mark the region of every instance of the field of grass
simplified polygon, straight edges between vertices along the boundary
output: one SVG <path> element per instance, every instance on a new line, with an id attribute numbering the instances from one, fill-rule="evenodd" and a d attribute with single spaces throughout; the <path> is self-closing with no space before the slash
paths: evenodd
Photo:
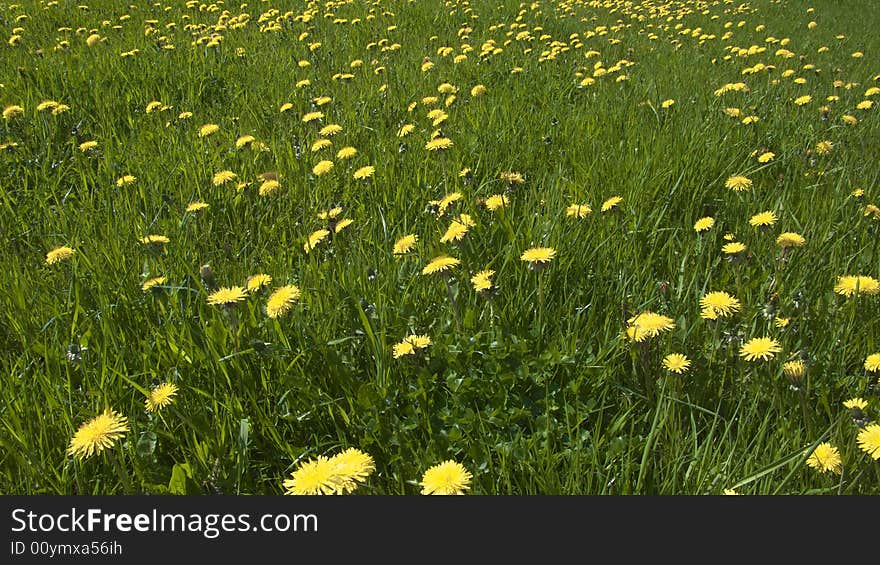
<path id="1" fill-rule="evenodd" d="M 880 494 L 880 325 L 878 319 L 880 264 L 880 11 L 860 1 L 534 1 L 445 0 L 186 2 L 0 0 L 0 270 L 0 492 L 11 494 L 283 494 L 293 471 L 352 447 L 370 456 L 374 466 L 353 494 L 420 494 L 425 470 L 451 459 L 469 472 L 465 493 L 483 494 Z M 86 424 L 107 409 L 126 420 L 89 454 Z"/>

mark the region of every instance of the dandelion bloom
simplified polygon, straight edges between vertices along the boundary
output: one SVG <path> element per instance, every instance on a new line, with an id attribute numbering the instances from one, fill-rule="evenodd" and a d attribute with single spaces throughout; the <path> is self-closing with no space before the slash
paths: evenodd
<path id="1" fill-rule="evenodd" d="M 2 114 L 3 118 L 8 121 L 13 118 L 20 116 L 24 114 L 24 108 L 18 105 L 9 105 L 4 108 Z"/>
<path id="2" fill-rule="evenodd" d="M 590 206 L 586 204 L 572 204 L 566 208 L 566 216 L 580 219 L 584 218 L 592 212 L 592 210 Z"/>
<path id="3" fill-rule="evenodd" d="M 170 383 L 162 383 L 153 388 L 147 396 L 145 400 L 145 407 L 148 412 L 157 412 L 162 408 L 169 405 L 173 402 L 173 398 L 178 391 L 177 385 Z"/>
<path id="4" fill-rule="evenodd" d="M 280 191 L 281 187 L 279 181 L 272 179 L 267 179 L 262 182 L 258 190 L 258 194 L 261 196 L 268 196 L 276 193 Z"/>
<path id="5" fill-rule="evenodd" d="M 819 155 L 825 155 L 829 153 L 833 150 L 834 144 L 830 141 L 824 140 L 817 143 L 815 147 L 816 151 Z"/>
<path id="6" fill-rule="evenodd" d="M 167 277 L 163 276 L 160 276 L 149 279 L 143 283 L 141 288 L 143 292 L 147 292 L 159 285 L 163 284 L 167 281 Z"/>
<path id="7" fill-rule="evenodd" d="M 369 179 L 374 175 L 375 171 L 375 167 L 371 166 L 365 166 L 356 170 L 353 174 L 353 179 L 358 180 Z"/>
<path id="8" fill-rule="evenodd" d="M 332 146 L 332 141 L 328 139 L 324 138 L 319 138 L 312 144 L 311 149 L 312 152 L 317 152 L 328 147 Z"/>
<path id="9" fill-rule="evenodd" d="M 129 429 L 126 418 L 108 408 L 103 412 L 91 420 L 81 425 L 70 441 L 67 453 L 81 459 L 93 455 L 113 446 L 117 440 L 121 439 Z"/>
<path id="10" fill-rule="evenodd" d="M 472 97 L 477 97 L 482 95 L 486 93 L 487 91 L 486 87 L 482 84 L 478 84 L 471 88 L 470 93 Z"/>
<path id="11" fill-rule="evenodd" d="M 735 255 L 742 252 L 746 249 L 746 245 L 740 242 L 731 242 L 722 246 L 722 252 L 729 255 Z"/>
<path id="12" fill-rule="evenodd" d="M 863 428 L 857 436 L 857 440 L 859 448 L 875 460 L 880 460 L 880 425 L 873 423 Z"/>
<path id="13" fill-rule="evenodd" d="M 440 241 L 444 243 L 459 241 L 468 233 L 468 226 L 457 220 L 453 220 L 444 234 L 441 238 Z"/>
<path id="14" fill-rule="evenodd" d="M 303 247 L 305 252 L 308 253 L 318 245 L 322 241 L 328 236 L 330 235 L 330 231 L 326 229 L 320 229 L 311 233 L 308 238 Z"/>
<path id="15" fill-rule="evenodd" d="M 424 275 L 428 275 L 436 273 L 443 273 L 447 271 L 452 267 L 460 264 L 460 260 L 453 257 L 442 255 L 444 256 L 439 256 L 433 259 L 422 269 L 421 273 Z"/>
<path id="16" fill-rule="evenodd" d="M 61 246 L 53 249 L 48 252 L 45 258 L 45 265 L 53 265 L 69 259 L 75 254 L 75 250 L 68 246 Z"/>
<path id="17" fill-rule="evenodd" d="M 219 131 L 220 127 L 215 124 L 203 124 L 200 128 L 198 133 L 199 137 L 203 138 L 211 135 Z"/>
<path id="18" fill-rule="evenodd" d="M 846 115 L 841 116 L 841 121 L 842 121 L 846 124 L 851 126 L 856 125 L 858 124 L 858 120 L 855 116 L 848 114 L 844 114 Z"/>
<path id="19" fill-rule="evenodd" d="M 714 226 L 715 222 L 714 218 L 710 217 L 704 217 L 697 220 L 692 228 L 697 232 L 707 231 Z"/>
<path id="20" fill-rule="evenodd" d="M 267 301 L 266 310 L 267 316 L 274 319 L 279 317 L 288 312 L 299 298 L 301 294 L 300 289 L 294 285 L 286 285 L 275 290 L 269 297 Z"/>
<path id="21" fill-rule="evenodd" d="M 641 342 L 650 337 L 654 337 L 663 331 L 668 331 L 675 328 L 675 324 L 673 320 L 666 316 L 649 311 L 645 311 L 629 318 L 627 322 L 626 335 L 630 340 L 637 342 Z"/>
<path id="22" fill-rule="evenodd" d="M 487 198 L 484 203 L 487 209 L 491 211 L 494 211 L 509 204 L 509 199 L 506 195 L 502 194 L 496 194 Z"/>
<path id="23" fill-rule="evenodd" d="M 443 216 L 447 208 L 453 203 L 463 198 L 461 193 L 456 191 L 445 195 L 441 200 L 432 200 L 428 203 L 437 207 L 437 212 L 438 216 Z"/>
<path id="24" fill-rule="evenodd" d="M 234 286 L 232 287 L 222 287 L 208 296 L 207 303 L 211 305 L 220 305 L 227 306 L 245 300 L 246 296 L 246 291 L 241 286 Z"/>
<path id="25" fill-rule="evenodd" d="M 867 356 L 865 360 L 864 365 L 865 370 L 872 372 L 880 371 L 880 353 L 875 353 Z"/>
<path id="26" fill-rule="evenodd" d="M 475 291 L 480 292 L 491 290 L 494 286 L 490 277 L 495 274 L 495 270 L 484 270 L 478 272 L 470 279 Z"/>
<path id="27" fill-rule="evenodd" d="M 272 276 L 262 273 L 253 275 L 247 278 L 245 285 L 246 290 L 249 292 L 254 292 L 272 283 Z"/>
<path id="28" fill-rule="evenodd" d="M 337 124 L 328 124 L 318 131 L 320 136 L 330 137 L 342 131 L 342 126 Z"/>
<path id="29" fill-rule="evenodd" d="M 663 101 L 662 100 L 661 105 L 660 105 L 662 109 L 667 109 L 674 105 L 676 100 L 672 99 L 668 99 Z"/>
<path id="30" fill-rule="evenodd" d="M 404 254 L 410 251 L 418 240 L 418 236 L 415 234 L 409 234 L 398 239 L 393 246 L 393 253 L 395 256 Z"/>
<path id="31" fill-rule="evenodd" d="M 448 460 L 433 466 L 426 470 L 419 484 L 422 486 L 421 494 L 428 495 L 459 495 L 464 494 L 464 491 L 470 488 L 469 484 L 472 478 L 472 474 L 461 464 L 452 460 Z"/>
<path id="32" fill-rule="evenodd" d="M 850 410 L 864 410 L 868 407 L 868 402 L 864 399 L 860 397 L 856 397 L 843 402 L 844 407 Z"/>
<path id="33" fill-rule="evenodd" d="M 313 167 L 312 171 L 315 176 L 320 176 L 327 173 L 333 168 L 334 164 L 331 160 L 322 160 Z"/>
<path id="34" fill-rule="evenodd" d="M 401 138 L 405 137 L 414 131 L 416 125 L 412 124 L 405 124 L 397 131 L 397 137 Z"/>
<path id="35" fill-rule="evenodd" d="M 336 157 L 339 159 L 344 160 L 349 159 L 353 157 L 357 154 L 357 149 L 353 147 L 348 146 L 342 148 L 337 152 Z"/>
<path id="36" fill-rule="evenodd" d="M 97 147 L 99 142 L 91 140 L 92 141 L 86 141 L 80 144 L 77 148 L 82 152 L 87 152 Z"/>
<path id="37" fill-rule="evenodd" d="M 795 381 L 802 379 L 806 369 L 805 363 L 801 360 L 798 359 L 784 363 L 783 367 L 783 371 L 786 376 Z"/>
<path id="38" fill-rule="evenodd" d="M 806 241 L 804 237 L 794 232 L 785 232 L 776 237 L 776 244 L 783 248 L 796 247 L 800 247 L 804 245 Z"/>
<path id="39" fill-rule="evenodd" d="M 236 148 L 241 148 L 257 140 L 253 135 L 243 135 L 236 139 L 235 144 Z"/>
<path id="40" fill-rule="evenodd" d="M 735 175 L 728 178 L 725 182 L 725 187 L 734 191 L 746 191 L 752 188 L 753 184 L 751 180 L 745 176 L 739 175 Z"/>
<path id="41" fill-rule="evenodd" d="M 338 484 L 337 491 L 338 494 L 343 494 L 354 491 L 360 483 L 365 482 L 367 478 L 375 469 L 375 464 L 373 458 L 368 454 L 356 448 L 349 448 L 331 457 L 331 461 L 335 466 L 335 472 Z"/>
<path id="42" fill-rule="evenodd" d="M 132 175 L 128 174 L 117 179 L 116 183 L 117 187 L 121 187 L 126 186 L 132 184 L 136 181 L 136 177 Z"/>
<path id="43" fill-rule="evenodd" d="M 413 345 L 408 340 L 403 340 L 403 341 L 394 345 L 392 349 L 392 354 L 395 359 L 399 358 L 405 355 L 415 354 L 415 349 Z"/>
<path id="44" fill-rule="evenodd" d="M 776 215 L 773 211 L 766 211 L 753 215 L 749 220 L 749 224 L 755 227 L 767 227 L 771 226 L 776 223 L 778 219 Z"/>
<path id="45" fill-rule="evenodd" d="M 873 101 L 869 100 L 865 100 L 860 102 L 856 105 L 856 109 L 861 110 L 869 110 L 873 105 Z"/>
<path id="46" fill-rule="evenodd" d="M 171 240 L 166 236 L 158 234 L 150 234 L 139 239 L 141 244 L 148 245 L 168 244 Z"/>
<path id="47" fill-rule="evenodd" d="M 525 179 L 521 173 L 510 171 L 504 171 L 499 174 L 499 178 L 504 181 L 511 185 L 518 184 L 523 184 L 525 181 Z"/>
<path id="48" fill-rule="evenodd" d="M 711 311 L 712 316 L 711 320 L 720 316 L 728 316 L 738 311 L 741 305 L 739 300 L 726 292 L 722 291 L 714 291 L 706 294 L 700 300 L 700 304 L 703 309 Z"/>
<path id="49" fill-rule="evenodd" d="M 212 182 L 215 186 L 219 186 L 236 179 L 238 174 L 228 170 L 224 170 L 216 173 L 212 178 Z"/>
<path id="50" fill-rule="evenodd" d="M 439 137 L 426 143 L 425 149 L 429 151 L 434 151 L 443 150 L 451 148 L 454 144 L 452 140 L 447 138 Z"/>
<path id="51" fill-rule="evenodd" d="M 622 197 L 618 196 L 613 196 L 604 201 L 601 207 L 601 212 L 606 212 L 611 210 L 615 208 L 623 199 Z"/>
<path id="52" fill-rule="evenodd" d="M 294 495 L 323 495 L 334 494 L 341 487 L 336 471 L 336 464 L 325 456 L 318 456 L 317 458 L 301 464 L 298 469 L 292 472 L 291 478 L 284 481 L 285 494 Z"/>
<path id="53" fill-rule="evenodd" d="M 416 353 L 419 349 L 423 349 L 431 345 L 432 341 L 430 337 L 426 335 L 412 334 L 393 346 L 392 350 L 394 358 L 399 358 L 405 355 L 411 355 Z"/>
<path id="54" fill-rule="evenodd" d="M 848 297 L 860 294 L 874 295 L 880 292 L 880 283 L 874 277 L 858 275 L 860 276 L 839 276 L 834 288 L 835 293 Z"/>
<path id="55" fill-rule="evenodd" d="M 556 253 L 555 249 L 548 247 L 534 247 L 525 251 L 521 256 L 521 260 L 533 263 L 538 263 L 540 264 L 547 263 L 555 257 Z"/>
<path id="56" fill-rule="evenodd" d="M 323 112 L 317 111 L 314 112 L 310 112 L 303 115 L 302 120 L 305 123 L 307 123 L 324 118 Z"/>
<path id="57" fill-rule="evenodd" d="M 773 358 L 775 354 L 781 351 L 781 346 L 776 340 L 766 337 L 758 337 L 750 340 L 740 348 L 740 356 L 748 361 L 761 360 L 768 360 Z"/>
<path id="58" fill-rule="evenodd" d="M 350 225 L 355 221 L 349 218 L 344 218 L 335 223 L 333 230 L 334 233 L 339 233 L 345 228 Z"/>
<path id="59" fill-rule="evenodd" d="M 794 99 L 794 104 L 800 106 L 807 104 L 812 101 L 812 96 L 810 95 L 804 95 Z"/>
<path id="60" fill-rule="evenodd" d="M 842 470 L 842 460 L 838 449 L 829 443 L 825 442 L 818 445 L 806 461 L 807 465 L 823 473 L 830 471 L 836 474 L 841 474 Z"/>
<path id="61" fill-rule="evenodd" d="M 691 362 L 684 354 L 674 353 L 666 356 L 662 362 L 663 367 L 672 372 L 679 374 L 687 371 L 690 366 Z"/>
<path id="62" fill-rule="evenodd" d="M 775 153 L 771 152 L 764 152 L 759 155 L 757 159 L 759 163 L 765 164 L 771 161 L 775 158 Z"/>
<path id="63" fill-rule="evenodd" d="M 186 208 L 186 212 L 191 213 L 195 213 L 209 208 L 209 204 L 201 201 L 195 201 L 189 204 L 188 204 Z"/>
<path id="64" fill-rule="evenodd" d="M 775 327 L 782 329 L 788 326 L 790 322 L 790 318 L 786 317 L 778 317 L 778 316 L 774 318 L 774 323 Z"/>

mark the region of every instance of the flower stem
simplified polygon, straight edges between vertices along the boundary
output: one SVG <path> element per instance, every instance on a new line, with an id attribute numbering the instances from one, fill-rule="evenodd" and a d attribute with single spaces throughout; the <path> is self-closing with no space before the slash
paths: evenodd
<path id="1" fill-rule="evenodd" d="M 125 494 L 132 494 L 134 491 L 129 474 L 123 465 L 120 457 L 116 449 L 109 449 L 109 457 L 118 477 L 122 483 Z"/>

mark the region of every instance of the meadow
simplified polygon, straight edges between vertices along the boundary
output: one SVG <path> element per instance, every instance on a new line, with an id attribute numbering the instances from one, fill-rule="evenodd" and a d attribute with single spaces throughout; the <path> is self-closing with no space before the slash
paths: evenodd
<path id="1" fill-rule="evenodd" d="M 662 494 L 880 494 L 880 335 L 877 317 L 880 288 L 880 9 L 859 1 L 534 0 L 218 1 L 0 0 L 0 271 L 0 492 L 8 494 Z"/>

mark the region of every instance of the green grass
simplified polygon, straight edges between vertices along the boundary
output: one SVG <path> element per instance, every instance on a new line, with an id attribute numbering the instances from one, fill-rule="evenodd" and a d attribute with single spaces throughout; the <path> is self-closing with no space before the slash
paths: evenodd
<path id="1" fill-rule="evenodd" d="M 859 428 L 841 403 L 861 395 L 870 421 L 878 417 L 877 377 L 864 368 L 865 357 L 880 350 L 875 295 L 842 297 L 833 290 L 839 275 L 880 276 L 879 223 L 863 214 L 866 204 L 880 204 L 878 94 L 870 110 L 855 109 L 871 86 L 880 86 L 878 13 L 855 1 L 668 2 L 660 13 L 638 2 L 418 2 L 391 0 L 316 7 L 309 18 L 274 1 L 233 4 L 86 2 L 0 2 L 0 37 L 21 39 L 0 45 L 0 106 L 21 105 L 25 114 L 0 122 L 0 165 L 0 349 L 0 492 L 11 494 L 223 493 L 274 495 L 300 462 L 352 446 L 371 454 L 377 469 L 357 494 L 417 494 L 424 470 L 446 459 L 459 461 L 474 475 L 470 492 L 481 494 L 719 494 L 728 487 L 745 494 L 879 494 L 880 466 L 856 445 Z M 199 274 L 209 263 L 217 286 L 241 285 L 256 272 L 303 290 L 290 313 L 274 320 L 265 315 L 266 291 L 227 309 L 206 303 L 211 288 Z M 109 406 L 128 418 L 130 430 L 114 448 L 82 461 L 65 454 L 75 430 Z M 675 328 L 639 344 L 623 338 L 628 318 L 647 309 L 673 318 Z M 726 290 L 743 304 L 738 314 L 712 322 L 700 318 L 700 297 L 711 290 Z M 338 205 L 355 222 L 305 254 L 308 234 L 327 225 L 316 214 Z M 455 146 L 435 154 L 423 148 L 434 130 L 421 99 L 429 95 L 450 115 L 438 128 Z M 844 473 L 818 473 L 804 462 L 822 441 L 839 448 Z M 773 336 L 783 348 L 771 361 L 749 363 L 738 355 L 745 340 Z M 179 385 L 174 403 L 154 414 L 144 409 L 145 392 L 162 381 Z M 462 260 L 448 280 L 420 274 L 427 261 L 444 253 Z M 392 346 L 415 332 L 434 341 L 420 356 L 392 357 Z M 552 246 L 558 253 L 545 269 L 531 271 L 519 256 L 532 246 Z M 450 221 L 465 212 L 476 222 L 460 243 L 440 243 Z M 481 269 L 495 270 L 493 297 L 475 293 L 468 278 Z M 693 365 L 681 376 L 665 371 L 660 360 L 673 351 L 687 354 Z M 330 149 L 310 152 L 319 128 L 332 122 L 342 126 Z M 743 260 L 729 262 L 720 251 L 728 232 L 747 245 Z M 806 246 L 781 253 L 774 238 L 789 230 L 805 236 Z M 792 387 L 782 363 L 797 357 L 808 365 L 803 380 Z M 259 173 L 278 172 L 282 191 L 261 198 Z M 46 266 L 46 252 L 63 244 L 77 250 L 69 261 Z M 420 237 L 413 253 L 393 256 L 394 241 L 412 232 Z M 765 232 L 748 224 L 751 215 L 773 210 L 779 221 Z M 441 218 L 429 203 L 457 190 L 463 195 Z M 753 190 L 733 193 L 723 182 L 736 173 L 750 177 Z M 220 170 L 233 170 L 248 187 L 211 183 Z M 154 250 L 138 242 L 145 234 L 165 234 L 171 242 Z M 748 127 L 723 113 L 726 106 L 761 119 Z M 588 203 L 593 212 L 581 220 L 565 216 L 572 203 Z M 481 201 L 502 192 L 510 205 L 492 213 Z M 316 178 L 311 169 L 321 158 L 335 161 L 332 172 Z M 717 220 L 711 231 L 697 235 L 692 224 L 705 215 Z M 715 96 L 715 89 L 742 80 L 750 90 Z M 69 105 L 67 112 L 36 111 L 44 99 Z M 584 87 L 598 60 L 613 71 Z M 266 151 L 234 144 L 245 133 L 265 144 Z M 377 170 L 369 180 L 353 180 L 352 171 L 370 164 Z M 326 115 L 317 126 L 300 118 L 317 108 Z M 142 282 L 158 275 L 168 281 L 145 293 Z M 518 171 L 526 182 L 510 186 L 499 176 Z M 440 83 L 459 89 L 448 109 Z M 348 162 L 334 157 L 346 145 L 359 150 Z M 767 49 L 747 57 L 728 54 L 754 45 Z M 200 139 L 199 127 L 217 123 L 220 132 Z M 193 215 L 184 211 L 196 199 L 211 207 Z M 612 195 L 623 199 L 613 212 L 599 210 Z M 814 151 L 823 139 L 835 144 L 827 156 Z M 765 149 L 777 154 L 767 165 L 755 159 Z M 417 126 L 412 135 L 396 136 L 405 122 Z M 151 100 L 174 108 L 146 113 Z M 775 68 L 743 76 L 757 62 Z M 126 173 L 138 178 L 131 186 L 116 187 Z M 806 93 L 813 101 L 799 108 L 791 101 Z M 87 139 L 99 142 L 90 153 L 77 149 Z M 490 39 L 502 52 L 480 55 Z M 89 48 L 85 40 L 93 31 L 103 39 Z M 69 346 L 83 348 L 79 359 L 69 359 Z"/>

